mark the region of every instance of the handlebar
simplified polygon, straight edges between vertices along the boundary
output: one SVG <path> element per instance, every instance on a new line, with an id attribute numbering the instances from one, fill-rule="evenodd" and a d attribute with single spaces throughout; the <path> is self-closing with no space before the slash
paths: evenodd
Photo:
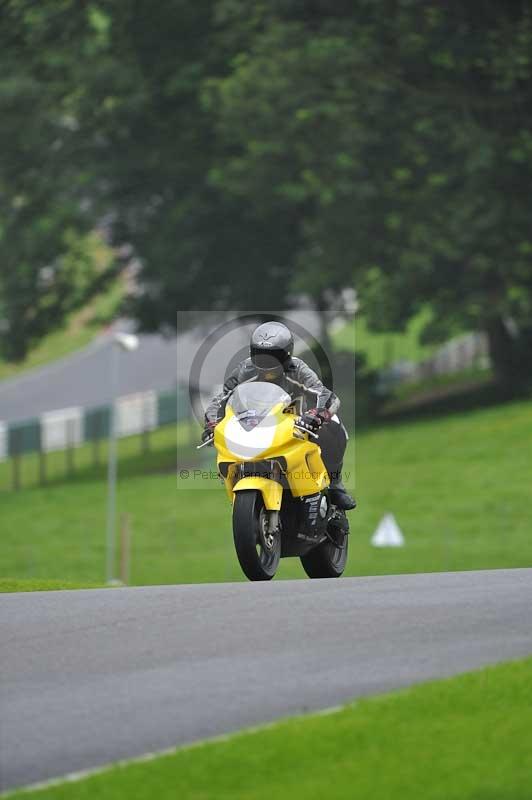
<path id="1" fill-rule="evenodd" d="M 211 436 L 211 437 L 201 444 L 196 446 L 196 449 L 200 449 L 213 443 L 214 439 L 214 435 Z"/>
<path id="2" fill-rule="evenodd" d="M 294 428 L 308 434 L 311 438 L 317 439 L 319 438 L 318 434 L 317 434 L 306 427 L 298 425 L 294 423 Z"/>

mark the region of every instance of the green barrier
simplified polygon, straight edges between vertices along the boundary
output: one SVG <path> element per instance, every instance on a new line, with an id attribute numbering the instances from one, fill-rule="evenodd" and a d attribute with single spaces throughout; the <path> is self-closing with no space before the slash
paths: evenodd
<path id="1" fill-rule="evenodd" d="M 111 415 L 110 410 L 110 406 L 102 406 L 90 409 L 87 409 L 84 414 L 84 441 L 96 441 L 108 437 L 110 433 L 110 421 Z"/>
<path id="2" fill-rule="evenodd" d="M 40 451 L 41 447 L 41 429 L 39 419 L 32 419 L 18 423 L 12 423 L 8 425 L 8 453 L 9 457 L 16 457 L 27 453 Z"/>
<path id="3" fill-rule="evenodd" d="M 158 395 L 157 401 L 158 425 L 161 426 L 177 422 L 177 396 L 176 392 L 170 392 L 168 393 L 162 393 Z"/>
<path id="4" fill-rule="evenodd" d="M 179 422 L 191 418 L 191 408 L 188 390 L 185 387 L 179 386 L 177 387 L 176 398 L 177 420 Z"/>
<path id="5" fill-rule="evenodd" d="M 46 485 L 46 454 L 43 450 L 43 437 L 40 420 L 36 418 L 6 425 L 6 456 L 12 460 L 12 486 L 15 491 L 21 487 L 22 479 L 22 456 L 31 453 L 39 453 L 39 485 Z M 155 428 L 188 420 L 193 423 L 193 418 L 188 388 L 184 386 L 177 386 L 175 390 L 157 394 L 157 413 L 155 421 Z M 100 464 L 100 442 L 109 438 L 111 431 L 111 405 L 104 405 L 97 407 L 85 409 L 83 413 L 83 425 L 82 442 L 92 443 L 93 461 L 94 466 Z M 67 468 L 69 474 L 74 472 L 74 450 L 77 445 L 73 443 L 65 448 Z M 142 452 L 146 453 L 149 449 L 150 430 L 140 431 Z M 192 423 L 191 436 L 195 439 L 196 433 L 195 427 Z"/>
<path id="6" fill-rule="evenodd" d="M 40 420 L 36 418 L 20 422 L 12 423 L 7 425 L 7 455 L 11 458 L 20 456 L 33 452 L 40 452 L 42 440 Z M 191 408 L 188 390 L 185 386 L 178 386 L 176 390 L 158 393 L 157 398 L 157 412 L 156 427 L 174 424 L 191 418 Z M 96 442 L 109 438 L 111 425 L 111 409 L 109 405 L 86 409 L 83 413 L 83 442 Z"/>
<path id="7" fill-rule="evenodd" d="M 178 386 L 177 390 L 159 394 L 157 399 L 158 425 L 163 426 L 172 423 L 180 422 L 191 418 L 191 406 L 188 391 L 185 387 Z"/>

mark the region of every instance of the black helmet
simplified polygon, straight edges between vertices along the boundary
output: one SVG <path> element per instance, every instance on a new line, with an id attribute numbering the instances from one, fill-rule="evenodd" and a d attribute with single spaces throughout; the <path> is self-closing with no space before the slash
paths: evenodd
<path id="1" fill-rule="evenodd" d="M 272 321 L 260 325 L 252 333 L 250 345 L 250 353 L 251 359 L 258 372 L 259 380 L 274 381 L 280 379 L 284 372 L 284 368 L 293 353 L 294 343 L 293 336 L 289 329 L 282 323 Z"/>

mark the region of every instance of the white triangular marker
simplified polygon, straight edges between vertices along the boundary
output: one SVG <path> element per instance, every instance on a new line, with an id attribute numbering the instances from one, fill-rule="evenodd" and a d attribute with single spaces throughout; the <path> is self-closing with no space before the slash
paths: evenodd
<path id="1" fill-rule="evenodd" d="M 371 544 L 375 547 L 399 547 L 404 546 L 405 542 L 402 532 L 397 523 L 393 514 L 388 513 L 381 520 L 371 540 Z"/>

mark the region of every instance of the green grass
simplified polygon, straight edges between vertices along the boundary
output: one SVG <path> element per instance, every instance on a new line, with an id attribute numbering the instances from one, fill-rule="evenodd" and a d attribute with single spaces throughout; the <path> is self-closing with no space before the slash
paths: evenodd
<path id="1" fill-rule="evenodd" d="M 346 467 L 347 485 L 355 489 L 360 508 L 350 514 L 352 532 L 347 575 L 361 575 L 532 566 L 532 552 L 529 515 L 532 438 L 532 403 L 524 401 L 441 418 L 384 426 L 361 433 L 350 446 Z M 142 457 L 138 438 L 121 442 L 117 511 L 130 514 L 132 530 L 132 584 L 243 580 L 233 548 L 231 528 L 231 510 L 224 491 L 216 479 L 176 480 L 175 428 L 153 433 L 153 453 Z M 106 492 L 103 463 L 99 473 L 90 464 L 90 448 L 85 454 L 88 463 L 68 482 L 62 476 L 64 456 L 58 453 L 57 478 L 49 487 L 2 493 L 2 535 L 0 576 L 101 584 L 104 576 Z M 394 512 L 407 540 L 404 548 L 374 549 L 369 540 L 380 518 L 387 512 Z M 181 427 L 179 464 L 191 466 L 197 451 L 187 442 L 188 432 Z M 279 578 L 305 577 L 297 558 L 281 561 Z M 208 449 L 198 451 L 207 467 L 214 453 Z M 356 456 L 356 486 L 352 457 Z"/>
<path id="2" fill-rule="evenodd" d="M 125 764 L 73 783 L 65 783 L 14 797 L 34 797 L 39 800 L 69 800 L 134 798 L 138 800 L 169 800 L 177 797 L 187 800 L 258 800 L 271 798 L 357 800 L 528 800 L 532 795 L 532 658 L 475 672 L 448 680 L 428 683 L 405 691 L 359 701 L 334 714 L 296 718 L 268 727 L 195 747 L 181 749 L 150 762 Z"/>
<path id="3" fill-rule="evenodd" d="M 356 318 L 334 333 L 332 337 L 335 348 L 350 350 L 354 347 L 365 354 L 369 367 L 377 369 L 399 360 L 420 361 L 430 356 L 438 346 L 432 345 L 420 345 L 419 338 L 421 331 L 430 317 L 429 312 L 422 312 L 411 320 L 405 331 L 400 333 L 376 333 L 369 330 L 363 314 L 357 314 Z"/>
<path id="4" fill-rule="evenodd" d="M 6 579 L 0 579 L 0 593 L 39 591 L 74 590 L 92 588 L 102 588 L 97 584 L 93 583 L 87 584 L 76 583 L 57 580 L 40 580 L 28 579 L 24 580 L 4 578 Z"/>
<path id="5" fill-rule="evenodd" d="M 79 311 L 71 314 L 67 319 L 64 327 L 48 334 L 33 348 L 23 362 L 15 364 L 0 360 L 0 380 L 16 377 L 30 369 L 43 366 L 55 360 L 68 355 L 88 345 L 102 329 L 105 325 L 113 319 L 124 296 L 124 285 L 120 276 L 103 292 L 95 297 L 88 305 Z"/>
<path id="6" fill-rule="evenodd" d="M 394 401 L 398 404 L 411 400 L 419 401 L 426 397 L 437 396 L 453 389 L 463 389 L 463 386 L 493 382 L 493 373 L 490 368 L 472 367 L 461 371 L 436 375 L 417 381 L 410 381 L 399 385 L 394 391 Z"/>

